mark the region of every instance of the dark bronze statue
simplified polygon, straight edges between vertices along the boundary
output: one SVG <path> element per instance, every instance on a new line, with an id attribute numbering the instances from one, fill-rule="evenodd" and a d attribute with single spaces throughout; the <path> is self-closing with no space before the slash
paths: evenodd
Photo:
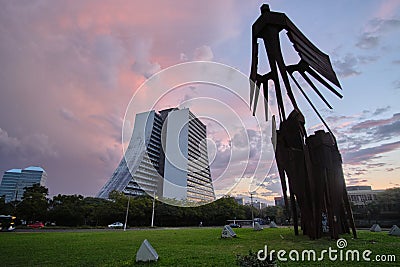
<path id="1" fill-rule="evenodd" d="M 290 20 L 284 13 L 272 12 L 267 4 L 261 6 L 261 14 L 252 27 L 252 60 L 250 78 L 250 102 L 255 113 L 260 89 L 262 86 L 263 91 L 266 117 L 268 118 L 268 80 L 273 82 L 277 101 L 280 123 L 279 130 L 272 134 L 276 136 L 275 152 L 287 214 L 290 220 L 290 213 L 293 220 L 295 234 L 298 235 L 298 228 L 299 214 L 302 232 L 313 239 L 322 237 L 323 231 L 323 218 L 327 218 L 327 224 L 331 237 L 337 239 L 341 233 L 350 233 L 350 227 L 355 238 L 356 232 L 352 213 L 349 203 L 342 167 L 342 159 L 334 136 L 326 123 L 293 75 L 297 71 L 301 76 L 328 107 L 333 109 L 311 80 L 310 76 L 316 80 L 336 95 L 341 98 L 341 94 L 333 88 L 330 83 L 340 88 L 340 84 L 332 67 L 329 57 L 308 40 L 304 35 Z M 308 136 L 305 128 L 305 119 L 298 107 L 290 84 L 289 77 L 291 78 L 298 89 L 306 99 L 326 127 L 329 132 L 317 131 L 314 135 Z M 287 66 L 284 61 L 280 45 L 279 35 L 282 30 L 286 30 L 288 36 L 301 60 L 296 64 Z M 258 63 L 258 38 L 263 39 L 271 71 L 261 76 L 257 71 Z M 281 77 L 288 96 L 293 107 L 293 112 L 286 116 L 278 72 Z M 287 196 L 287 184 L 289 189 L 290 200 Z"/>

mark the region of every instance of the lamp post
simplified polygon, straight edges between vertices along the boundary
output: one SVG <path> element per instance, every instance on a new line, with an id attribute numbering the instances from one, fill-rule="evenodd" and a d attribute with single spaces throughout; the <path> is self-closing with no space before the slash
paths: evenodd
<path id="1" fill-rule="evenodd" d="M 154 190 L 153 197 L 152 211 L 151 226 L 152 227 L 154 227 L 154 223 L 155 209 L 155 192 Z"/>
<path id="2" fill-rule="evenodd" d="M 254 229 L 254 220 L 253 205 L 253 193 L 250 193 L 251 199 L 251 208 L 252 222 L 252 226 Z"/>
<path id="3" fill-rule="evenodd" d="M 126 212 L 126 216 L 124 226 L 124 231 L 126 231 L 128 216 L 129 210 L 130 200 L 130 196 L 128 196 L 128 202 Z"/>
<path id="4" fill-rule="evenodd" d="M 18 205 L 22 203 L 22 200 L 18 201 L 18 196 L 19 190 L 23 184 L 21 183 L 23 182 L 17 182 L 15 192 L 14 196 L 15 195 L 14 201 L 10 202 L 13 204 L 14 211 L 13 209 L 14 214 L 16 213 L 16 209 Z"/>

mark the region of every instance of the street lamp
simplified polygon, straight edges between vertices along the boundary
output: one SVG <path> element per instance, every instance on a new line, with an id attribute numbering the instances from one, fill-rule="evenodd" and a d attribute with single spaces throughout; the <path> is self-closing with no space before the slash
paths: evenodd
<path id="1" fill-rule="evenodd" d="M 128 216 L 129 210 L 130 200 L 130 196 L 128 196 L 128 202 L 126 212 L 126 216 L 124 226 L 124 231 L 126 231 Z"/>
<path id="2" fill-rule="evenodd" d="M 155 192 L 154 190 L 153 197 L 152 211 L 151 226 L 152 227 L 154 227 L 154 223 L 155 209 Z"/>
<path id="3" fill-rule="evenodd" d="M 251 199 L 251 208 L 252 222 L 252 226 L 254 229 L 254 220 L 253 205 L 253 194 L 255 193 L 250 193 Z"/>

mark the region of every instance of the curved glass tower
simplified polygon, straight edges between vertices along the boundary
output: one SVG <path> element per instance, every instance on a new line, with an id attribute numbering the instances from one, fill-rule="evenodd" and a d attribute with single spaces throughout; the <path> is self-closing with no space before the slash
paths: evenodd
<path id="1" fill-rule="evenodd" d="M 111 191 L 116 190 L 132 196 L 143 195 L 147 193 L 151 195 L 155 194 L 160 198 L 194 202 L 209 202 L 215 199 L 208 159 L 206 140 L 206 126 L 187 109 L 172 108 L 157 112 L 151 111 L 137 114 L 131 139 L 124 157 L 110 179 L 99 192 L 98 197 L 107 198 Z"/>

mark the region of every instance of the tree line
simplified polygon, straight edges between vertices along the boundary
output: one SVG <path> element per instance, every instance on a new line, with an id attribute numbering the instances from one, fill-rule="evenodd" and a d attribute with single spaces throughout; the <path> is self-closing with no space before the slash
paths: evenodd
<path id="1" fill-rule="evenodd" d="M 0 197 L 0 214 L 7 215 L 13 215 L 17 217 L 17 223 L 24 221 L 28 223 L 39 221 L 44 222 L 54 223 L 58 226 L 68 226 L 75 227 L 79 226 L 102 227 L 115 222 L 125 222 L 127 205 L 129 200 L 129 207 L 127 224 L 131 227 L 150 226 L 151 222 L 153 198 L 149 196 L 127 197 L 122 192 L 112 191 L 108 199 L 85 197 L 81 195 L 58 195 L 48 199 L 48 191 L 46 187 L 36 184 L 31 187 L 26 188 L 21 201 L 13 201 L 5 204 L 5 197 Z M 204 226 L 214 226 L 227 224 L 227 220 L 238 219 L 251 220 L 253 211 L 253 218 L 271 219 L 279 224 L 287 221 L 283 207 L 275 206 L 270 206 L 260 209 L 245 205 L 238 204 L 233 197 L 227 196 L 206 205 L 195 207 L 184 207 L 172 206 L 159 201 L 155 201 L 155 218 L 154 225 L 159 226 L 197 226 L 201 221 Z M 386 190 L 377 195 L 377 200 L 362 206 L 352 206 L 354 216 L 356 221 L 364 223 L 390 221 L 400 221 L 400 187 Z"/>
<path id="2" fill-rule="evenodd" d="M 26 188 L 21 201 L 17 201 L 5 203 L 4 198 L 0 198 L 0 214 L 10 214 L 16 216 L 18 221 L 26 221 L 27 223 L 39 221 L 44 222 L 54 223 L 58 226 L 93 226 L 91 227 L 104 226 L 118 221 L 124 223 L 126 214 L 127 205 L 129 200 L 128 225 L 132 227 L 141 226 L 150 226 L 152 213 L 153 198 L 149 196 L 138 196 L 129 198 L 122 193 L 115 191 L 111 192 L 108 200 L 94 197 L 85 197 L 81 195 L 58 195 L 48 199 L 48 188 L 36 184 L 31 187 Z M 157 201 L 155 203 L 155 219 L 154 224 L 157 226 L 197 226 L 201 221 L 204 226 L 219 225 L 225 225 L 229 219 L 251 219 L 252 209 L 255 217 L 275 216 L 283 213 L 279 211 L 279 207 L 272 207 L 271 211 L 260 210 L 253 207 L 239 204 L 231 197 L 224 197 L 216 201 L 199 207 L 183 207 L 173 206 Z"/>

